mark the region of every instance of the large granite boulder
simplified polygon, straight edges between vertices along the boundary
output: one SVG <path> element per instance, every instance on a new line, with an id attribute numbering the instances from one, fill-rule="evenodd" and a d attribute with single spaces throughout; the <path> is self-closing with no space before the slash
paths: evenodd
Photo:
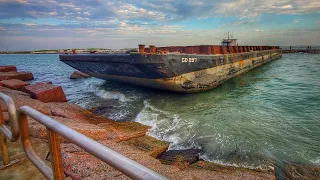
<path id="1" fill-rule="evenodd" d="M 147 135 L 140 137 L 131 139 L 126 141 L 122 141 L 121 144 L 125 144 L 130 146 L 138 150 L 140 150 L 146 153 L 155 158 L 163 154 L 168 149 L 169 145 L 169 143 L 162 141 L 156 139 Z"/>
<path id="2" fill-rule="evenodd" d="M 24 81 L 33 80 L 34 78 L 32 73 L 30 72 L 0 72 L 0 80 L 5 80 L 16 79 Z"/>
<path id="3" fill-rule="evenodd" d="M 30 94 L 32 98 L 38 99 L 39 100 L 43 102 L 67 102 L 67 100 L 64 92 L 61 86 L 57 86 L 52 84 L 44 83 L 38 83 L 34 84 L 24 87 L 24 90 Z"/>
<path id="4" fill-rule="evenodd" d="M 259 180 L 275 180 L 276 178 L 274 174 L 274 168 L 264 170 L 260 169 L 251 169 L 239 167 L 229 166 L 203 161 L 198 161 L 198 162 L 191 165 L 182 172 L 185 172 L 185 176 L 191 175 L 192 173 L 193 179 L 214 179 L 218 180 L 221 179 L 240 180 L 244 179 Z"/>
<path id="5" fill-rule="evenodd" d="M 16 66 L 9 65 L 7 66 L 0 66 L 0 72 L 16 72 L 17 70 Z"/>
<path id="6" fill-rule="evenodd" d="M 97 124 L 105 129 L 112 134 L 111 140 L 112 139 L 117 142 L 126 141 L 135 138 L 145 136 L 150 127 L 136 122 L 117 122 L 113 123 L 105 123 Z"/>
<path id="7" fill-rule="evenodd" d="M 24 92 L 10 89 L 5 87 L 0 87 L 0 92 L 1 92 L 11 97 L 15 103 L 17 109 L 18 109 L 22 106 L 29 106 L 44 114 L 49 115 L 51 115 L 51 111 L 49 107 L 44 103 L 38 100 L 34 99 L 31 98 L 30 95 Z M 4 112 L 8 111 L 8 110 L 5 104 L 1 99 L 0 101 L 1 107 Z"/>
<path id="8" fill-rule="evenodd" d="M 23 88 L 24 87 L 30 85 L 30 83 L 15 79 L 12 79 L 8 80 L 4 80 L 0 82 L 2 83 L 4 87 L 7 87 L 11 89 L 18 90 L 22 90 Z"/>
<path id="9" fill-rule="evenodd" d="M 199 155 L 201 150 L 199 149 L 186 149 L 184 150 L 170 150 L 166 152 L 162 155 L 159 158 L 160 161 L 165 164 L 176 164 L 180 166 L 181 165 L 187 165 L 195 163 L 198 161 L 199 161 Z"/>
<path id="10" fill-rule="evenodd" d="M 51 116 L 53 119 L 69 127 L 74 130 L 91 138 L 91 139 L 98 140 L 104 140 L 109 138 L 110 134 L 109 132 L 108 132 L 103 128 L 99 126 L 93 124 L 83 123 L 76 120 L 64 118 L 59 117 Z M 37 138 L 46 139 L 47 137 L 47 131 L 45 126 L 30 118 L 28 118 L 28 122 L 31 136 Z M 61 138 L 63 142 L 67 142 L 68 141 L 63 138 Z"/>
<path id="11" fill-rule="evenodd" d="M 290 163 L 292 164 L 287 164 L 285 167 L 285 177 L 286 179 L 295 180 L 313 180 L 320 179 L 320 166 L 314 166 L 308 165 L 298 164 Z"/>
<path id="12" fill-rule="evenodd" d="M 91 112 L 85 109 L 84 109 L 77 105 L 68 103 L 66 102 L 53 102 L 51 103 L 46 103 L 50 108 L 53 116 L 57 116 L 65 118 L 73 119 L 77 119 L 77 121 L 94 124 L 107 123 L 111 123 L 109 124 L 116 123 L 115 121 L 114 121 L 98 115 L 94 114 Z"/>

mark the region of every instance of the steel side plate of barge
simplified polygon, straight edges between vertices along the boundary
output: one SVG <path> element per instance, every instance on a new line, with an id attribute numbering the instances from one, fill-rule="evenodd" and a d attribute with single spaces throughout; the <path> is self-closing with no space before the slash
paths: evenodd
<path id="1" fill-rule="evenodd" d="M 144 45 L 139 45 L 139 53 L 121 54 L 83 54 L 67 53 L 59 55 L 61 61 L 78 70 L 94 77 L 114 81 L 153 88 L 185 93 L 189 93 L 205 91 L 209 90 L 221 84 L 232 77 L 245 73 L 254 68 L 273 60 L 281 58 L 283 52 L 276 46 L 217 46 L 213 45 L 160 47 L 150 46 L 150 48 L 145 48 Z"/>

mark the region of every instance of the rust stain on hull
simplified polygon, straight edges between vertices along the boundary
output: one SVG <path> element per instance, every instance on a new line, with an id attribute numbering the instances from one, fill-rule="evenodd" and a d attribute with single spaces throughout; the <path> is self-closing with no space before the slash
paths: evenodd
<path id="1" fill-rule="evenodd" d="M 226 54 L 222 60 L 217 57 L 217 62 L 215 67 L 205 69 L 182 74 L 173 77 L 167 78 L 162 78 L 154 79 L 134 77 L 125 76 L 111 75 L 96 73 L 88 73 L 91 75 L 98 78 L 109 80 L 136 85 L 178 92 L 185 93 L 203 92 L 214 88 L 223 83 L 227 80 L 234 77 L 245 73 L 252 69 L 253 69 L 275 59 L 280 59 L 282 55 L 281 51 L 275 50 L 276 51 L 261 52 L 261 56 L 244 59 L 242 55 L 239 61 L 235 62 L 235 57 L 233 53 L 229 58 Z M 164 70 L 160 71 L 164 73 L 168 73 Z M 229 61 L 232 63 L 225 63 Z"/>

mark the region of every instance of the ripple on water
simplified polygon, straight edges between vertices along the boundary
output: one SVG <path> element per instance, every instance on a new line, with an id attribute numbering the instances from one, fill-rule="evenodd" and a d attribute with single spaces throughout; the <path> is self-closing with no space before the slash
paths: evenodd
<path id="1" fill-rule="evenodd" d="M 320 55 L 294 54 L 286 55 L 280 60 L 274 61 L 258 68 L 246 74 L 230 80 L 221 86 L 208 92 L 193 94 L 179 94 L 128 86 L 92 78 L 80 80 L 70 80 L 69 77 L 74 69 L 60 62 L 57 55 L 0 55 L 0 64 L 16 64 L 19 70 L 33 71 L 36 81 L 51 81 L 55 84 L 61 85 L 66 93 L 69 101 L 87 108 L 102 106 L 112 106 L 108 116 L 117 120 L 130 119 L 151 126 L 149 134 L 163 140 L 171 142 L 170 149 L 198 148 L 202 150 L 201 157 L 207 160 L 236 166 L 257 167 L 263 168 L 268 167 L 270 161 L 282 162 L 294 162 L 315 165 L 319 165 L 320 123 L 320 62 Z"/>

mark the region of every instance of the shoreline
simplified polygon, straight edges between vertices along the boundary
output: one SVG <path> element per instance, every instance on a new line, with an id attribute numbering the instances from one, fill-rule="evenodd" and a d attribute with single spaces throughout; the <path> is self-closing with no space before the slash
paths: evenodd
<path id="1" fill-rule="evenodd" d="M 17 108 L 23 105 L 28 105 L 62 123 L 94 139 L 108 147 L 112 147 L 117 151 L 126 156 L 172 179 L 211 179 L 216 176 L 221 178 L 238 179 L 248 178 L 261 179 L 276 179 L 276 169 L 277 164 L 273 164 L 269 170 L 250 169 L 248 168 L 231 166 L 204 161 L 199 159 L 195 162 L 186 161 L 183 156 L 178 155 L 170 159 L 173 161 L 165 162 L 155 158 L 168 151 L 168 143 L 146 135 L 150 127 L 137 122 L 130 122 L 128 121 L 120 122 L 98 115 L 77 105 L 66 102 L 42 102 L 36 99 L 30 97 L 30 94 L 20 91 L 9 89 L 0 85 L 0 91 L 12 97 L 16 103 Z M 104 173 L 96 170 L 101 164 L 98 160 L 85 153 L 80 149 L 65 141 L 62 141 L 61 147 L 63 153 L 64 167 L 75 167 L 67 170 L 72 174 L 80 173 L 82 178 L 94 179 L 99 176 L 93 176 L 97 173 L 103 177 L 106 177 L 106 172 L 110 166 L 103 165 Z M 31 137 L 46 141 L 46 129 L 33 120 L 29 119 L 29 127 L 32 133 Z M 85 163 L 76 160 L 81 157 L 91 163 Z M 291 167 L 292 171 L 300 165 Z M 2 109 L 5 106 L 1 105 Z"/>
<path id="2" fill-rule="evenodd" d="M 157 158 L 167 151 L 169 144 L 146 135 L 149 127 L 136 122 L 128 122 L 130 121 L 119 122 L 97 115 L 77 105 L 66 102 L 42 102 L 37 99 L 31 98 L 29 94 L 20 90 L 14 90 L 4 86 L 8 86 L 4 84 L 0 87 L 0 92 L 10 96 L 15 102 L 17 108 L 27 105 L 47 115 L 79 132 L 84 134 L 108 147 L 117 151 L 122 154 L 163 175 L 171 179 L 195 179 L 206 179 L 210 177 L 218 176 L 228 178 L 237 179 L 241 177 L 260 179 L 275 179 L 273 168 L 267 171 L 247 169 L 221 165 L 204 161 L 199 159 L 195 162 L 190 163 L 186 161 L 183 156 L 176 155 L 169 163 L 163 163 Z M 107 178 L 108 173 L 106 172 L 109 166 L 104 164 L 105 171 L 97 170 L 97 166 L 100 166 L 99 160 L 90 156 L 80 149 L 64 140 L 62 140 L 61 145 L 62 154 L 64 167 L 72 167 L 67 170 L 72 174 L 80 174 L 81 178 L 95 179 L 96 175 Z M 46 141 L 46 132 L 45 127 L 28 117 L 28 119 L 31 137 Z M 79 157 L 82 159 L 87 159 L 84 161 L 79 161 Z M 8 121 L 8 116 L 4 119 Z M 6 106 L 1 104 L 2 108 Z M 5 115 L 6 110 L 3 109 Z"/>

